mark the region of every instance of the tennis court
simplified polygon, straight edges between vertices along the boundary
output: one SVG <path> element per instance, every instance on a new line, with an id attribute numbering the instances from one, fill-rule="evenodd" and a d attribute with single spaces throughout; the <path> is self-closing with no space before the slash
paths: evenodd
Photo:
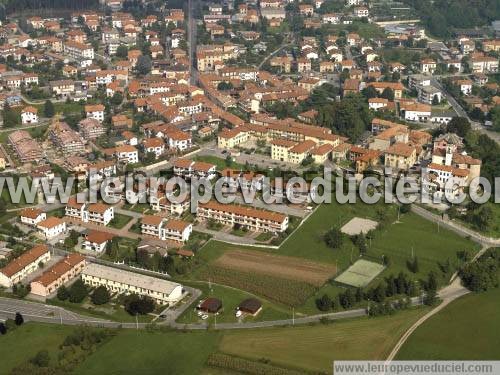
<path id="1" fill-rule="evenodd" d="M 362 259 L 357 261 L 335 279 L 336 282 L 347 285 L 355 287 L 363 287 L 367 285 L 379 274 L 384 270 L 385 266 L 381 264 L 369 261 Z"/>

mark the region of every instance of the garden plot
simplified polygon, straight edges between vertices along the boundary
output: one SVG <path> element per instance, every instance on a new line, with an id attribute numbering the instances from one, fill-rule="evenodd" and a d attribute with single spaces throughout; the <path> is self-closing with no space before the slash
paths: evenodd
<path id="1" fill-rule="evenodd" d="M 361 259 L 357 261 L 335 279 L 336 282 L 347 285 L 355 287 L 363 287 L 367 285 L 379 274 L 384 270 L 385 266 L 377 263 Z"/>

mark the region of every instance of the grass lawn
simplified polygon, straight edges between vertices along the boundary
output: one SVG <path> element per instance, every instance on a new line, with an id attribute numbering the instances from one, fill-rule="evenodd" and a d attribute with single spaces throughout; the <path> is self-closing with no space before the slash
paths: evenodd
<path id="1" fill-rule="evenodd" d="M 2 354 L 0 373 L 7 374 L 15 367 L 19 365 L 35 355 L 39 350 L 44 349 L 48 350 L 49 354 L 54 359 L 60 345 L 68 334 L 73 330 L 73 327 L 50 324 L 39 324 L 27 323 L 22 326 L 17 328 L 13 331 L 8 332 L 6 335 L 1 337 L 0 342 L 0 346 Z"/>
<path id="2" fill-rule="evenodd" d="M 147 375 L 165 374 L 188 375 L 201 373 L 209 354 L 215 351 L 220 334 L 216 332 L 172 332 L 162 333 L 158 332 L 150 333 L 142 331 L 124 330 L 111 340 L 102 346 L 99 350 L 89 357 L 73 373 L 78 375 L 93 374 Z"/>
<path id="3" fill-rule="evenodd" d="M 420 317 L 428 311 L 426 308 L 403 311 L 391 316 L 340 321 L 327 325 L 302 326 L 253 330 L 228 331 L 224 335 L 218 348 L 221 352 L 256 360 L 265 358 L 278 365 L 299 367 L 307 370 L 331 372 L 333 360 L 384 360 L 402 334 Z"/>
<path id="4" fill-rule="evenodd" d="M 498 333 L 500 329 L 500 290 L 499 288 L 482 293 L 466 295 L 455 301 L 437 314 L 430 318 L 413 333 L 397 355 L 397 360 L 500 360 L 500 337 Z"/>
<path id="5" fill-rule="evenodd" d="M 120 229 L 124 227 L 132 218 L 131 216 L 115 213 L 114 216 L 114 218 L 108 225 L 113 228 Z"/>
<path id="6" fill-rule="evenodd" d="M 136 255 L 135 251 L 140 240 L 130 239 L 131 238 L 120 237 L 118 240 L 118 253 L 115 259 L 110 258 L 105 252 L 100 258 L 112 261 L 124 261 L 135 260 Z"/>
<path id="7" fill-rule="evenodd" d="M 265 242 L 266 242 L 272 238 L 273 236 L 274 235 L 270 232 L 262 232 L 256 237 L 255 238 L 256 241 Z"/>
<path id="8" fill-rule="evenodd" d="M 210 297 L 214 297 L 220 299 L 223 305 L 223 310 L 217 317 L 217 323 L 230 322 L 230 323 L 239 322 L 235 315 L 235 308 L 244 300 L 251 297 L 255 297 L 254 295 L 237 289 L 218 285 L 212 283 L 210 290 L 208 283 L 196 282 L 192 282 L 189 285 L 202 290 L 203 294 L 200 300 Z M 245 322 L 256 321 L 277 320 L 291 318 L 291 312 L 288 307 L 271 302 L 258 297 L 262 303 L 263 309 L 256 317 L 247 316 L 244 320 Z M 203 321 L 197 315 L 194 309 L 198 302 L 198 300 L 184 312 L 177 320 L 178 323 L 197 323 Z M 214 322 L 214 317 L 210 315 L 208 322 Z"/>
<path id="9" fill-rule="evenodd" d="M 144 213 L 144 212 L 149 210 L 151 205 L 143 203 L 139 203 L 132 205 L 128 203 L 127 203 L 123 205 L 122 209 L 131 211 L 139 213 Z"/>
<path id="10" fill-rule="evenodd" d="M 56 217 L 61 218 L 65 216 L 65 208 L 63 207 L 59 208 L 56 209 L 52 210 L 51 210 L 47 212 L 47 217 Z"/>
<path id="11" fill-rule="evenodd" d="M 49 304 L 62 307 L 66 309 L 82 315 L 88 316 L 120 322 L 136 322 L 135 316 L 132 316 L 125 311 L 123 307 L 117 304 L 113 305 L 110 303 L 104 305 L 96 306 L 92 304 L 88 296 L 82 303 L 72 303 L 68 301 L 59 301 L 56 297 L 46 302 Z M 149 323 L 154 318 L 149 315 L 138 315 L 138 322 Z"/>
<path id="12" fill-rule="evenodd" d="M 217 170 L 221 171 L 222 170 L 226 168 L 241 169 L 245 170 L 245 166 L 241 164 L 231 161 L 228 166 L 226 160 L 215 156 L 209 155 L 205 155 L 203 156 L 196 156 L 192 159 L 196 161 L 201 161 L 209 163 L 216 165 Z"/>

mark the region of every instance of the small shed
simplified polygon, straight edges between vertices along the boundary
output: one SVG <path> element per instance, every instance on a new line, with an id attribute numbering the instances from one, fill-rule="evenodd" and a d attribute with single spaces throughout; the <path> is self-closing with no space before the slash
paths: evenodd
<path id="1" fill-rule="evenodd" d="M 262 304 L 258 299 L 254 298 L 248 298 L 243 301 L 239 304 L 238 309 L 244 313 L 249 314 L 255 316 L 262 310 Z"/>
<path id="2" fill-rule="evenodd" d="M 199 305 L 198 309 L 205 312 L 214 314 L 218 312 L 222 307 L 222 301 L 216 298 L 211 297 L 206 299 Z"/>

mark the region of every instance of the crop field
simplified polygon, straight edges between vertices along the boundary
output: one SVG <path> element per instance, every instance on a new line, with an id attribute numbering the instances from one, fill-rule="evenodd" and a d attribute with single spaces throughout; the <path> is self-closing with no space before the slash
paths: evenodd
<path id="1" fill-rule="evenodd" d="M 311 294 L 313 294 L 317 288 L 312 285 L 305 282 L 289 279 L 282 278 L 255 272 L 235 270 L 214 265 L 210 265 L 203 270 L 198 276 L 206 281 L 210 281 L 244 290 L 254 294 L 262 296 L 270 300 L 292 306 L 298 306 L 303 304 Z"/>
<path id="2" fill-rule="evenodd" d="M 317 286 L 321 286 L 335 274 L 335 265 L 326 265 L 311 261 L 302 260 L 297 258 L 288 257 L 255 251 L 234 250 L 226 252 L 212 264 L 219 267 L 240 270 L 244 272 L 253 272 L 260 274 L 273 275 L 280 278 L 291 279 L 308 283 Z"/>
<path id="3" fill-rule="evenodd" d="M 379 274 L 383 271 L 385 267 L 380 264 L 361 259 L 357 261 L 345 271 L 335 279 L 335 281 L 344 284 L 356 287 L 363 287 L 367 285 Z"/>

